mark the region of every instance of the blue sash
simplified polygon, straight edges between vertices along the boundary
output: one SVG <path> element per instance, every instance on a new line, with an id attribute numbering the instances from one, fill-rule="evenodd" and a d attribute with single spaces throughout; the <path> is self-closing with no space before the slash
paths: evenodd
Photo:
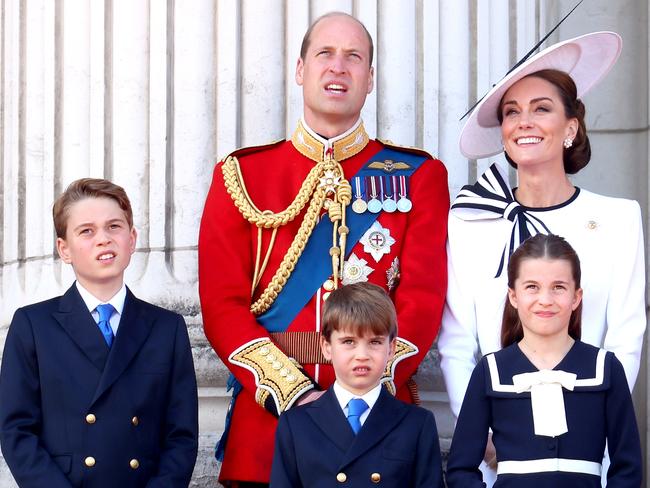
<path id="1" fill-rule="evenodd" d="M 329 258 L 329 249 L 332 244 L 333 223 L 328 218 L 323 218 L 315 227 L 293 271 L 284 287 L 270 308 L 256 319 L 270 332 L 284 332 L 315 293 L 332 274 L 331 260 Z M 428 157 L 421 155 L 389 148 L 385 148 L 373 156 L 358 172 L 355 176 L 383 176 L 390 174 L 410 177 Z M 350 211 L 349 206 L 346 211 L 346 224 L 350 230 L 343 259 L 382 213 L 365 212 L 360 214 Z M 368 167 L 373 161 L 393 160 L 407 163 L 410 168 L 395 170 L 392 174 L 380 169 Z"/>

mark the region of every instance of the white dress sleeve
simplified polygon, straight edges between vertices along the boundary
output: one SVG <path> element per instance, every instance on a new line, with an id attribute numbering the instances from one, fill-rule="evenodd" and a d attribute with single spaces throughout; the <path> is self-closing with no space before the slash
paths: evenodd
<path id="1" fill-rule="evenodd" d="M 640 359 L 643 343 L 643 338 L 646 327 L 645 276 L 644 242 L 640 207 L 636 201 L 621 200 L 622 206 L 617 215 L 620 220 L 620 232 L 612 238 L 618 240 L 616 261 L 611 278 L 610 292 L 607 303 L 607 328 L 604 340 L 603 348 L 613 352 L 623 365 L 630 390 L 634 387 L 640 365 Z"/>
<path id="2" fill-rule="evenodd" d="M 448 286 L 445 305 L 443 313 L 441 329 L 438 340 L 438 347 L 441 357 L 441 366 L 452 411 L 457 418 L 458 416 L 469 381 L 477 361 L 479 350 L 476 313 L 471 276 L 466 270 L 468 257 L 472 251 L 471 247 L 474 243 L 466 242 L 461 232 L 457 232 L 458 228 L 469 225 L 450 214 L 449 221 L 449 235 L 447 245 L 448 273 Z"/>

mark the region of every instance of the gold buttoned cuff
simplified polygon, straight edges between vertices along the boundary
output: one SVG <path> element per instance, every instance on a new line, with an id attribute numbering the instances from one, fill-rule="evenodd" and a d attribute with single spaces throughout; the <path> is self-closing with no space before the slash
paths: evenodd
<path id="1" fill-rule="evenodd" d="M 291 407 L 294 401 L 301 395 L 314 387 L 313 383 L 304 373 L 297 362 L 287 356 L 272 342 L 267 338 L 261 338 L 250 342 L 240 347 L 229 356 L 229 361 L 233 364 L 247 369 L 253 373 L 257 387 L 256 396 L 256 402 L 277 415 Z"/>

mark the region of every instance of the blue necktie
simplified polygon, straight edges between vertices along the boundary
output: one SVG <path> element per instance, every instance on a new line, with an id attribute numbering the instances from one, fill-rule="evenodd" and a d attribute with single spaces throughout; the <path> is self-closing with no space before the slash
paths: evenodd
<path id="1" fill-rule="evenodd" d="M 360 417 L 368 408 L 367 403 L 362 399 L 358 398 L 354 398 L 349 401 L 347 406 L 348 408 L 347 419 L 353 431 L 356 435 L 361 428 Z"/>
<path id="2" fill-rule="evenodd" d="M 114 335 L 111 327 L 109 321 L 115 309 L 111 304 L 101 304 L 96 307 L 96 309 L 99 315 L 98 327 L 102 333 L 107 344 L 109 348 L 111 347 L 113 340 Z"/>

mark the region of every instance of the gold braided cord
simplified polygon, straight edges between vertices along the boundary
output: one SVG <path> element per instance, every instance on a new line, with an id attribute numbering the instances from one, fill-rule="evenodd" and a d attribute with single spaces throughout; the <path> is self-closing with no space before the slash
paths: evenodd
<path id="1" fill-rule="evenodd" d="M 333 245 L 330 249 L 334 281 L 337 286 L 340 271 L 343 265 L 341 255 L 345 248 L 345 240 L 348 229 L 345 225 L 345 207 L 352 201 L 352 189 L 350 183 L 345 179 L 343 169 L 337 161 L 329 158 L 317 163 L 308 174 L 292 203 L 283 211 L 275 213 L 268 210 L 262 211 L 254 204 L 245 186 L 240 166 L 236 157 L 229 156 L 222 165 L 222 171 L 226 188 L 238 209 L 247 221 L 257 226 L 259 230 L 256 260 L 252 286 L 252 294 L 259 282 L 268 262 L 278 228 L 295 219 L 309 201 L 305 215 L 291 245 L 271 280 L 260 296 L 250 307 L 251 312 L 256 315 L 264 313 L 273 303 L 285 285 L 303 251 L 324 207 L 328 208 L 328 215 L 334 225 Z M 260 267 L 262 238 L 261 231 L 269 228 L 273 229 L 271 241 L 263 262 Z M 326 197 L 332 191 L 327 184 L 321 183 L 322 178 L 338 180 L 331 200 Z M 341 237 L 337 243 L 337 235 Z"/>
<path id="2" fill-rule="evenodd" d="M 270 242 L 262 264 L 260 267 L 260 263 L 262 248 L 262 234 L 263 230 L 260 226 L 258 229 L 258 235 L 255 266 L 251 292 L 251 297 L 253 296 L 255 291 L 268 264 L 272 250 L 274 246 L 278 229 L 276 228 L 272 230 Z"/>
<path id="3" fill-rule="evenodd" d="M 273 303 L 283 288 L 294 269 L 298 259 L 302 253 L 317 221 L 325 198 L 325 188 L 319 187 L 315 191 L 305 216 L 292 243 L 270 282 L 257 300 L 251 305 L 250 309 L 253 314 L 259 315 L 265 312 Z"/>
<path id="4" fill-rule="evenodd" d="M 346 206 L 349 205 L 352 199 L 352 189 L 350 184 L 347 180 L 343 179 L 340 184 L 337 190 L 337 197 L 341 204 L 342 209 L 341 210 L 342 215 L 340 224 L 337 229 L 339 236 L 339 246 L 341 250 L 341 254 L 345 254 L 347 239 L 347 234 L 349 233 L 349 229 L 346 224 Z M 339 266 L 336 270 L 340 276 L 343 276 L 344 264 L 344 257 L 342 257 L 339 262 Z M 338 284 L 337 279 L 334 284 Z"/>
<path id="5" fill-rule="evenodd" d="M 229 156 L 222 165 L 222 171 L 226 188 L 240 212 L 246 220 L 258 227 L 269 228 L 276 228 L 282 226 L 295 219 L 309 201 L 315 189 L 319 183 L 319 179 L 326 170 L 333 167 L 330 161 L 323 161 L 315 165 L 307 176 L 292 203 L 284 210 L 277 213 L 260 211 L 254 204 L 249 196 L 245 186 L 238 161 L 236 157 Z"/>

